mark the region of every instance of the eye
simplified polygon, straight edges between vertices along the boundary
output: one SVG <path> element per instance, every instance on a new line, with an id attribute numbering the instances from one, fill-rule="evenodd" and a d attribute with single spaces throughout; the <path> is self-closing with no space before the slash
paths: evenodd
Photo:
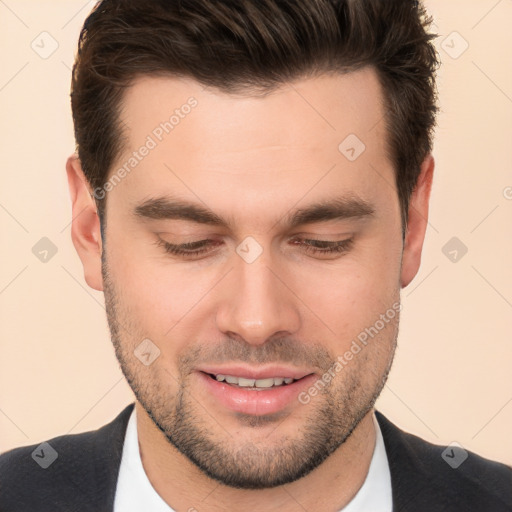
<path id="1" fill-rule="evenodd" d="M 208 239 L 176 245 L 159 238 L 156 245 L 163 246 L 166 253 L 174 255 L 183 256 L 197 256 L 208 252 L 208 247 L 213 240 Z"/>
<path id="2" fill-rule="evenodd" d="M 353 238 L 340 241 L 328 241 L 312 239 L 293 239 L 294 244 L 303 246 L 305 251 L 308 253 L 317 254 L 338 254 L 347 252 L 351 247 L 353 243 Z"/>
<path id="3" fill-rule="evenodd" d="M 353 242 L 352 238 L 339 241 L 328 241 L 312 239 L 305 239 L 297 238 L 292 240 L 292 244 L 301 246 L 306 253 L 318 255 L 342 254 L 348 251 L 351 247 Z M 206 254 L 213 251 L 212 246 L 217 246 L 223 243 L 208 239 L 181 244 L 172 244 L 160 238 L 159 238 L 156 244 L 163 247 L 165 252 L 177 256 L 194 257 Z"/>

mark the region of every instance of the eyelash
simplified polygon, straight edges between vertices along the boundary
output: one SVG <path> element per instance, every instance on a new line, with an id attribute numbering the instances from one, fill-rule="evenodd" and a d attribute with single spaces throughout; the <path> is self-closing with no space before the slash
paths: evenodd
<path id="1" fill-rule="evenodd" d="M 202 255 L 208 253 L 208 247 L 212 241 L 208 239 L 179 245 L 171 244 L 159 238 L 157 244 L 163 247 L 166 253 L 178 256 L 183 256 L 190 257 Z M 309 239 L 294 239 L 294 242 L 298 241 L 303 242 L 315 243 L 320 245 L 320 248 L 310 244 L 301 244 L 307 252 L 315 254 L 341 254 L 347 252 L 351 247 L 353 242 L 353 238 L 337 242 Z"/>

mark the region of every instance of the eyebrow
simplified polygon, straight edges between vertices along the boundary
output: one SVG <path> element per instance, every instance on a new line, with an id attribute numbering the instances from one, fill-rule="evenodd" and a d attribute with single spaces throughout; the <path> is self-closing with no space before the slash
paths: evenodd
<path id="1" fill-rule="evenodd" d="M 305 224 L 325 222 L 332 220 L 359 219 L 370 217 L 375 213 L 374 209 L 366 200 L 353 196 L 324 200 L 286 214 L 283 219 L 275 223 L 282 224 L 291 229 Z M 231 222 L 224 219 L 203 205 L 185 200 L 166 197 L 149 198 L 135 207 L 134 212 L 135 216 L 142 219 L 165 220 L 183 220 L 202 224 L 231 229 Z"/>

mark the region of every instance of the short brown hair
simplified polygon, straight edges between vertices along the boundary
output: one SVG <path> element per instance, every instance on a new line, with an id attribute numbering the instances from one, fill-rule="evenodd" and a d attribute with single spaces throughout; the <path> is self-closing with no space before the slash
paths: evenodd
<path id="1" fill-rule="evenodd" d="M 383 89 L 386 104 L 387 150 L 395 171 L 404 231 L 407 221 L 409 200 L 418 178 L 422 161 L 432 149 L 432 137 L 437 109 L 436 102 L 435 73 L 439 64 L 436 50 L 431 42 L 436 35 L 427 32 L 431 19 L 420 2 L 411 0 L 224 0 L 104 0 L 99 2 L 86 20 L 81 32 L 73 72 L 71 97 L 77 150 L 85 175 L 94 189 L 103 186 L 125 143 L 118 113 L 124 90 L 138 77 L 144 75 L 165 75 L 189 77 L 227 93 L 254 94 L 271 91 L 288 81 L 329 72 L 346 73 L 367 66 L 374 66 Z M 99 213 L 103 214 L 104 200 L 97 200 Z"/>

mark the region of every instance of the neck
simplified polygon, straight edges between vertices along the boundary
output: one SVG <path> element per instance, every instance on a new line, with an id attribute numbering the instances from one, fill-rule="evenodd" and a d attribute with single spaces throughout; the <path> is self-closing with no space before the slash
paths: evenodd
<path id="1" fill-rule="evenodd" d="M 363 484 L 369 469 L 376 441 L 376 433 L 373 421 L 373 410 L 366 415 L 346 441 L 317 468 L 304 477 L 292 483 L 268 489 L 248 490 L 228 487 L 208 477 L 174 447 L 154 424 L 140 404 L 136 401 L 136 412 L 139 447 L 144 469 L 153 487 L 166 503 L 176 511 L 190 511 L 206 509 L 213 512 L 229 510 L 235 512 L 250 510 L 254 512 L 261 512 L 279 508 L 280 512 L 295 512 L 307 510 L 338 511 L 351 501 Z"/>

